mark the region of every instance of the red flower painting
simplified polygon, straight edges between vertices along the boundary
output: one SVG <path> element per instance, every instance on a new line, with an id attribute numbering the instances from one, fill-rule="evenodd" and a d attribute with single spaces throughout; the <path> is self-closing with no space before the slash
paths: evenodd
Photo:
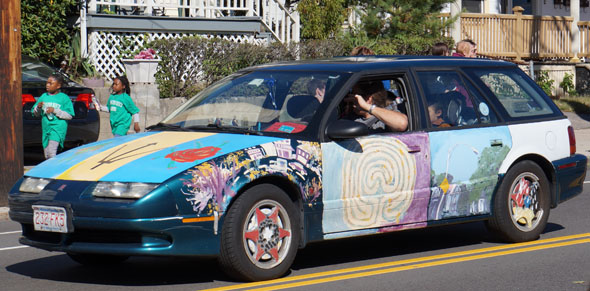
<path id="1" fill-rule="evenodd" d="M 189 149 L 180 151 L 176 151 L 169 154 L 164 157 L 169 158 L 174 161 L 183 163 L 188 162 L 193 162 L 197 160 L 203 159 L 214 156 L 221 149 L 217 147 L 209 146 L 203 148 L 193 149 Z"/>

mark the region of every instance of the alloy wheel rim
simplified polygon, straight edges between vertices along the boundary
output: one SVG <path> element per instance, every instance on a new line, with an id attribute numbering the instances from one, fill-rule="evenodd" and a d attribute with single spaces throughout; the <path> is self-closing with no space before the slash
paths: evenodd
<path id="1" fill-rule="evenodd" d="M 521 174 L 512 182 L 508 199 L 508 206 L 510 213 L 511 220 L 515 227 L 522 231 L 526 232 L 534 230 L 539 224 L 543 217 L 544 212 L 540 205 L 539 196 L 541 189 L 539 178 L 534 173 L 526 172 Z"/>
<path id="2" fill-rule="evenodd" d="M 243 246 L 248 257 L 251 262 L 258 267 L 264 269 L 270 269 L 280 264 L 285 258 L 292 242 L 292 232 L 290 219 L 286 210 L 280 203 L 272 200 L 262 200 L 256 204 L 250 210 L 246 218 L 243 229 L 242 236 Z"/>

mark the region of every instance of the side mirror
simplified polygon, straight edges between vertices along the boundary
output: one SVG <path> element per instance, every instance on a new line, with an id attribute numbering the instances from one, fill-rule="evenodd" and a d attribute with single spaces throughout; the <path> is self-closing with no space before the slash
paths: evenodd
<path id="1" fill-rule="evenodd" d="M 346 139 L 369 135 L 368 127 L 364 124 L 350 120 L 343 120 L 337 120 L 328 125 L 326 129 L 326 134 L 329 138 L 334 140 L 341 139 Z"/>

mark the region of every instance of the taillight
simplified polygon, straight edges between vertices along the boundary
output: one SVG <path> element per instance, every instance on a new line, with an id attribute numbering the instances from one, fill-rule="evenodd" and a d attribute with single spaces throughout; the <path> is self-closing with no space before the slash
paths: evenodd
<path id="1" fill-rule="evenodd" d="M 22 94 L 22 105 L 24 106 L 25 104 L 30 102 L 35 103 L 36 101 L 33 95 L 29 94 Z"/>
<path id="2" fill-rule="evenodd" d="M 76 101 L 83 102 L 86 106 L 86 107 L 90 109 L 90 105 L 92 105 L 94 107 L 92 103 L 92 96 L 93 98 L 94 94 L 83 93 L 85 94 L 78 94 Z"/>
<path id="3" fill-rule="evenodd" d="M 576 152 L 576 143 L 574 130 L 572 126 L 568 126 L 569 145 L 570 147 L 570 155 L 574 155 Z"/>

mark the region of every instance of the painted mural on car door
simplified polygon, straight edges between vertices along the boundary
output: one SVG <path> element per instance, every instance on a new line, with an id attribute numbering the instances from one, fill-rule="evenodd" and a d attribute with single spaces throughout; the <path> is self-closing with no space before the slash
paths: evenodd
<path id="1" fill-rule="evenodd" d="M 431 156 L 431 195 L 428 213 L 428 220 L 437 220 L 449 218 L 486 214 L 490 213 L 490 206 L 493 192 L 498 181 L 498 171 L 502 163 L 512 146 L 511 137 L 507 127 L 500 127 L 476 128 L 471 129 L 438 131 L 429 133 Z"/>
<path id="2" fill-rule="evenodd" d="M 425 226 L 427 208 L 429 201 L 429 146 L 427 133 L 398 134 L 377 135 L 361 138 L 322 144 L 322 153 L 324 169 L 323 176 L 323 202 L 324 206 L 323 221 L 323 231 L 326 238 L 360 234 L 356 232 L 346 234 L 338 233 L 354 230 L 362 230 L 366 232 L 391 231 L 403 228 Z"/>

